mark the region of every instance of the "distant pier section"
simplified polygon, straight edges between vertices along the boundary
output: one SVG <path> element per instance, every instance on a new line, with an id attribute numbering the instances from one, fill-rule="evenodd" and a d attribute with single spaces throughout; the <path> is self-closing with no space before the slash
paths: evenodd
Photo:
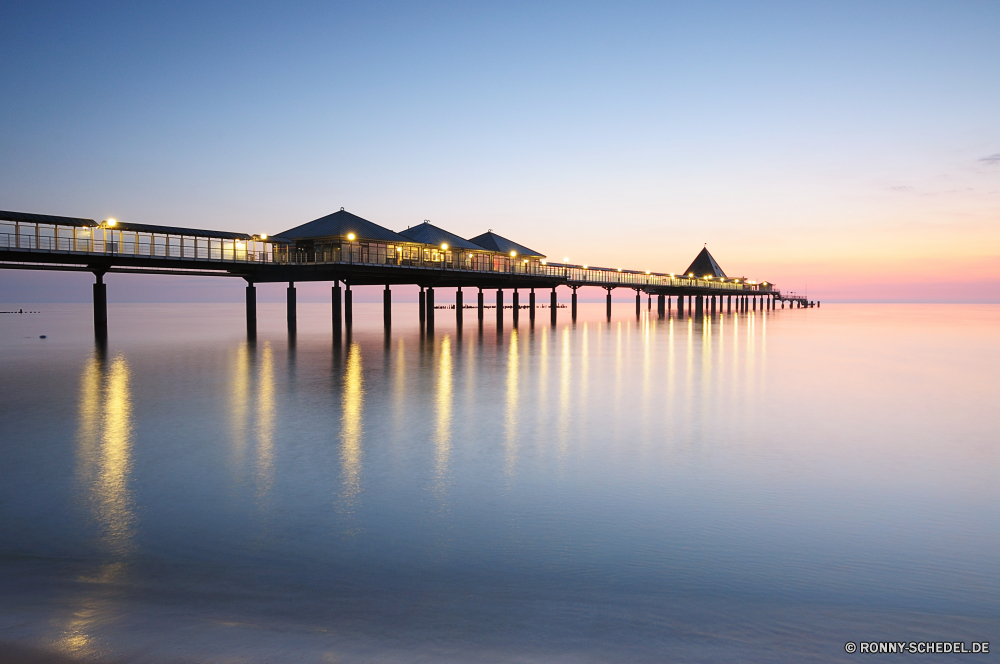
<path id="1" fill-rule="evenodd" d="M 547 261 L 547 256 L 490 231 L 467 239 L 426 222 L 397 232 L 342 210 L 271 236 L 135 223 L 0 211 L 0 269 L 86 271 L 95 274 L 93 298 L 96 337 L 106 338 L 108 330 L 106 285 L 103 278 L 106 273 L 133 273 L 241 278 L 246 282 L 247 335 L 256 336 L 256 283 L 287 282 L 287 321 L 292 332 L 296 322 L 295 282 L 331 281 L 332 331 L 337 338 L 353 324 L 352 285 L 384 285 L 384 325 L 391 327 L 391 286 L 419 285 L 419 323 L 433 331 L 436 289 L 455 289 L 456 320 L 461 325 L 464 312 L 463 288 L 478 288 L 478 320 L 484 318 L 483 290 L 496 290 L 496 322 L 503 328 L 504 292 L 510 290 L 513 326 L 519 323 L 521 291 L 528 291 L 528 315 L 534 324 L 537 290 L 550 290 L 550 319 L 555 324 L 558 310 L 557 287 L 571 289 L 571 317 L 577 318 L 577 289 L 587 286 L 607 289 L 607 317 L 611 317 L 611 292 L 617 288 L 634 289 L 636 316 L 640 316 L 643 292 L 650 310 L 655 296 L 658 318 L 669 316 L 676 301 L 677 315 L 701 316 L 737 312 L 818 305 L 794 293 L 783 293 L 770 282 L 728 277 L 705 247 L 686 270 L 677 274 Z"/>

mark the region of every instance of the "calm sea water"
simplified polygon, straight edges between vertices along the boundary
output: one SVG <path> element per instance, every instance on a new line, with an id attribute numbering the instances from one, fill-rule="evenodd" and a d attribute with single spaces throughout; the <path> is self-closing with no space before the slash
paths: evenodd
<path id="1" fill-rule="evenodd" d="M 836 305 L 705 319 L 636 320 L 625 303 L 607 323 L 603 305 L 583 305 L 577 324 L 548 325 L 548 311 L 498 335 L 491 314 L 481 331 L 471 310 L 459 335 L 451 311 L 439 311 L 433 337 L 419 334 L 415 305 L 396 305 L 391 336 L 383 334 L 380 305 L 356 305 L 354 333 L 339 346 L 330 339 L 328 306 L 300 304 L 298 335 L 288 338 L 282 305 L 259 305 L 259 338 L 246 342 L 240 305 L 111 305 L 107 351 L 94 349 L 89 306 L 43 305 L 39 314 L 0 315 L 0 641 L 56 651 L 84 659 L 144 662 L 425 662 L 855 661 L 844 649 L 846 641 L 992 640 L 1000 652 L 1000 332 L 1000 306 Z"/>

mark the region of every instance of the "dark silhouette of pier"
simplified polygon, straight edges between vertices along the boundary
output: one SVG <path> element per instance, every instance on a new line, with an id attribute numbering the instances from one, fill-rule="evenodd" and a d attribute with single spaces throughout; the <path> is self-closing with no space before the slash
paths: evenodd
<path id="1" fill-rule="evenodd" d="M 503 326 L 506 290 L 511 293 L 510 314 L 516 326 L 522 310 L 521 291 L 528 291 L 527 313 L 533 324 L 536 314 L 536 291 L 549 291 L 548 308 L 552 325 L 557 321 L 559 287 L 570 288 L 570 316 L 577 319 L 577 289 L 586 286 L 605 288 L 607 316 L 611 318 L 612 290 L 619 288 L 634 289 L 636 317 L 640 316 L 643 292 L 650 310 L 655 296 L 658 318 L 670 316 L 675 305 L 678 316 L 700 316 L 781 308 L 815 306 L 804 297 L 780 291 L 770 282 L 728 277 L 705 247 L 686 270 L 677 274 L 551 262 L 544 255 L 491 231 L 468 240 L 426 222 L 398 233 L 342 210 L 272 236 L 122 222 L 0 211 L 0 269 L 83 271 L 94 273 L 93 297 L 95 333 L 99 339 L 107 338 L 108 326 L 105 274 L 114 273 L 209 276 L 245 279 L 247 333 L 256 336 L 256 287 L 258 283 L 287 282 L 287 321 L 290 331 L 296 326 L 296 282 L 331 281 L 332 330 L 336 339 L 353 324 L 353 285 L 383 285 L 384 325 L 391 328 L 391 286 L 418 285 L 420 324 L 433 331 L 436 290 L 455 288 L 455 315 L 460 326 L 465 312 L 462 288 L 478 288 L 476 308 L 480 324 L 485 319 L 484 290 L 496 290 L 495 316 L 499 327 Z"/>

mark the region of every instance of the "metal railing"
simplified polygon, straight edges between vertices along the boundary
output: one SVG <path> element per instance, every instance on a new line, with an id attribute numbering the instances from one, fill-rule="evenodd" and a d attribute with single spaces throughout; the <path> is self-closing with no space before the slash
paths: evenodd
<path id="1" fill-rule="evenodd" d="M 504 274 L 561 280 L 572 286 L 624 287 L 641 289 L 662 287 L 699 288 L 738 293 L 771 292 L 774 285 L 742 279 L 701 278 L 658 273 L 565 264 L 543 263 L 537 260 L 488 260 L 485 269 L 465 266 L 457 261 L 432 260 L 420 255 L 404 258 L 394 252 L 362 260 L 363 254 L 346 250 L 347 260 L 341 260 L 341 251 L 307 252 L 288 247 L 277 250 L 271 242 L 257 239 L 247 240 L 172 235 L 87 227 L 66 227 L 26 223 L 0 224 L 0 252 L 8 250 L 79 255 L 125 256 L 148 258 L 163 258 L 207 262 L 301 265 L 363 265 L 384 267 L 418 268 L 471 274 Z"/>
<path id="2" fill-rule="evenodd" d="M 153 234 L 141 234 L 137 239 L 134 233 L 126 234 L 124 238 L 109 240 L 102 238 L 45 235 L 7 232 L 0 234 L 0 250 L 14 250 L 45 253 L 61 253 L 79 255 L 127 256 L 147 258 L 167 258 L 195 261 L 273 263 L 270 248 L 260 249 L 261 242 L 252 243 L 216 238 L 195 238 L 191 237 Z"/>

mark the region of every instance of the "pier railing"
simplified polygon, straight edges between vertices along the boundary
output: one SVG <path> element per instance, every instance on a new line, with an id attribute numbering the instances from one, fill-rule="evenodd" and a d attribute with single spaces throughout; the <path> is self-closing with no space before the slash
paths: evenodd
<path id="1" fill-rule="evenodd" d="M 273 263 L 273 253 L 268 243 L 260 241 L 204 237 L 196 237 L 124 231 L 111 231 L 105 234 L 103 229 L 95 229 L 95 233 L 89 233 L 90 229 L 75 227 L 55 227 L 51 228 L 30 228 L 31 232 L 0 232 L 0 251 L 13 250 L 46 253 L 58 253 L 79 255 L 126 256 L 149 258 L 167 258 L 197 261 Z"/>
<path id="2" fill-rule="evenodd" d="M 541 262 L 537 260 L 507 260 L 490 263 L 485 267 L 465 267 L 443 258 L 429 259 L 423 256 L 403 257 L 392 251 L 365 260 L 355 259 L 357 252 L 301 252 L 289 251 L 275 254 L 273 259 L 276 263 L 294 265 L 341 265 L 390 266 L 430 269 L 440 271 L 475 274 L 502 274 L 535 276 L 564 281 L 571 286 L 585 286 L 642 288 L 655 287 L 699 288 L 730 291 L 734 293 L 759 292 L 771 292 L 773 285 L 766 282 L 759 283 L 743 278 L 727 279 L 711 277 L 701 277 L 557 263 Z"/>
<path id="3" fill-rule="evenodd" d="M 642 288 L 672 287 L 677 288 L 700 288 L 737 293 L 770 292 L 774 286 L 766 282 L 759 283 L 743 278 L 733 279 L 711 278 L 557 263 L 547 263 L 537 260 L 496 260 L 480 262 L 470 267 L 446 260 L 443 253 L 437 260 L 425 258 L 424 252 L 403 253 L 391 252 L 374 256 L 375 260 L 355 260 L 364 254 L 352 251 L 335 254 L 291 251 L 262 237 L 235 238 L 192 236 L 109 228 L 0 221 L 0 255 L 5 251 L 55 253 L 79 256 L 162 258 L 196 262 L 237 263 L 286 265 L 359 265 L 383 267 L 417 268 L 470 274 L 506 274 L 559 280 L 572 287 L 584 286 Z"/>

